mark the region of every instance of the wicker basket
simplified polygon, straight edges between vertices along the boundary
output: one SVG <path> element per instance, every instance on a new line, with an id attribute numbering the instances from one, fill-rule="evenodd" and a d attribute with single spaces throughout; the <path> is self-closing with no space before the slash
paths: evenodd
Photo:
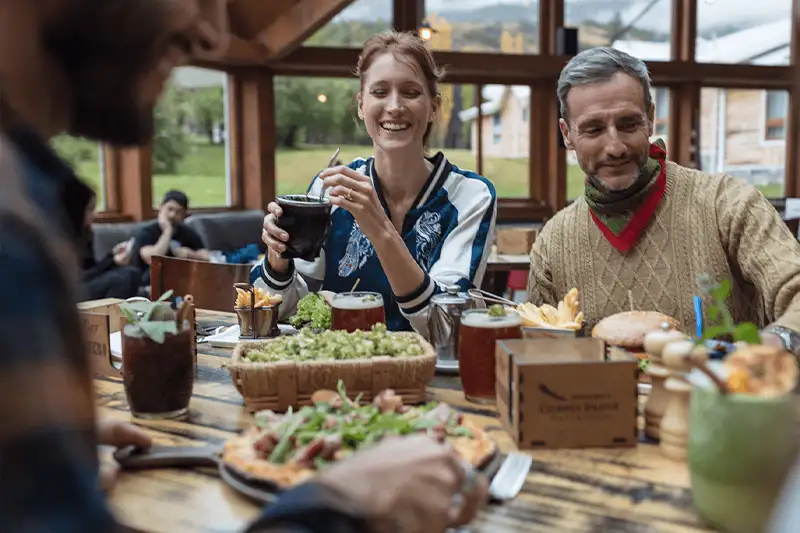
<path id="1" fill-rule="evenodd" d="M 248 349 L 262 346 L 277 339 L 238 342 L 230 362 L 226 365 L 234 384 L 244 399 L 246 405 L 250 411 L 265 410 L 284 411 L 290 407 L 295 408 L 311 404 L 311 395 L 321 389 L 336 390 L 341 379 L 350 397 L 362 394 L 362 400 L 369 401 L 383 389 L 392 389 L 403 398 L 404 404 L 419 404 L 426 400 L 426 386 L 435 373 L 436 355 L 432 346 L 416 333 L 396 332 L 391 335 L 413 336 L 419 341 L 424 351 L 423 355 L 399 357 L 377 356 L 366 359 L 311 361 L 250 362 L 245 360 Z"/>

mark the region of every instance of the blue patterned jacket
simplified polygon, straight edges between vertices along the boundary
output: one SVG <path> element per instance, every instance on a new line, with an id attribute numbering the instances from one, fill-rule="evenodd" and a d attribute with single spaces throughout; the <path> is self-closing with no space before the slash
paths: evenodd
<path id="1" fill-rule="evenodd" d="M 427 337 L 427 311 L 432 296 L 455 284 L 464 290 L 481 284 L 490 250 L 496 215 L 496 194 L 493 186 L 487 179 L 470 171 L 461 170 L 447 160 L 442 152 L 430 158 L 433 170 L 403 222 L 401 235 L 409 251 L 426 274 L 423 283 L 409 295 L 395 295 L 372 245 L 359 228 L 352 214 L 344 209 L 333 206 L 332 226 L 319 258 L 314 261 L 295 260 L 286 274 L 280 274 L 272 270 L 265 260 L 254 267 L 251 273 L 251 284 L 283 295 L 282 318 L 295 313 L 297 301 L 310 291 L 324 290 L 347 293 L 359 278 L 358 290 L 381 293 L 384 299 L 387 327 L 393 331 L 414 330 Z M 360 173 L 371 177 L 378 197 L 389 217 L 388 211 L 374 163 L 374 158 L 353 160 L 348 166 Z M 318 195 L 322 188 L 322 181 L 315 178 L 308 189 L 309 194 Z"/>

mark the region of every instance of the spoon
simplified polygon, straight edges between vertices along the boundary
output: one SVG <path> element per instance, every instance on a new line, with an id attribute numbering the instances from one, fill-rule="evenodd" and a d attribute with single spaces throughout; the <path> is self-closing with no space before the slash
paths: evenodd
<path id="1" fill-rule="evenodd" d="M 325 168 L 329 168 L 332 167 L 336 160 L 340 152 L 340 148 L 337 148 L 331 157 L 328 164 Z M 323 186 L 319 197 L 320 203 L 321 201 L 322 203 L 325 190 Z"/>

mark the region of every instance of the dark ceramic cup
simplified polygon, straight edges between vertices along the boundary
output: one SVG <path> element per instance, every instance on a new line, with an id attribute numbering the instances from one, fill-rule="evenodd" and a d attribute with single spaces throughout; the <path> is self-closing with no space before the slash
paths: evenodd
<path id="1" fill-rule="evenodd" d="M 289 234 L 289 240 L 286 244 L 286 250 L 281 254 L 284 259 L 298 258 L 308 261 L 312 261 L 318 256 L 330 229 L 331 221 L 331 205 L 327 197 L 321 200 L 317 197 L 306 195 L 284 195 L 278 197 L 276 201 L 282 210 L 282 214 L 277 221 L 277 225 Z"/>

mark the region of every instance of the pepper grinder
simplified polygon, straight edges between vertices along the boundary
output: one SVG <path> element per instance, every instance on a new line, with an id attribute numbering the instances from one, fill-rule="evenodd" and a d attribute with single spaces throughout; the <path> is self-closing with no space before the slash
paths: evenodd
<path id="1" fill-rule="evenodd" d="M 663 350 L 662 359 L 669 372 L 669 376 L 664 385 L 666 396 L 666 405 L 659 429 L 660 439 L 660 449 L 665 456 L 675 460 L 686 460 L 688 439 L 690 400 L 692 386 L 686 378 L 686 374 L 691 371 L 694 361 L 704 363 L 708 358 L 708 353 L 706 348 L 702 346 L 696 346 L 692 341 L 684 340 L 670 343 Z"/>
<path id="2" fill-rule="evenodd" d="M 651 379 L 651 390 L 646 401 L 644 413 L 645 423 L 645 434 L 649 439 L 660 440 L 660 427 L 666 406 L 667 394 L 664 386 L 670 372 L 663 364 L 662 356 L 664 348 L 673 342 L 686 340 L 687 336 L 671 327 L 669 323 L 663 322 L 659 330 L 651 331 L 645 336 L 644 345 L 645 350 L 648 354 L 649 363 L 645 371 Z"/>

